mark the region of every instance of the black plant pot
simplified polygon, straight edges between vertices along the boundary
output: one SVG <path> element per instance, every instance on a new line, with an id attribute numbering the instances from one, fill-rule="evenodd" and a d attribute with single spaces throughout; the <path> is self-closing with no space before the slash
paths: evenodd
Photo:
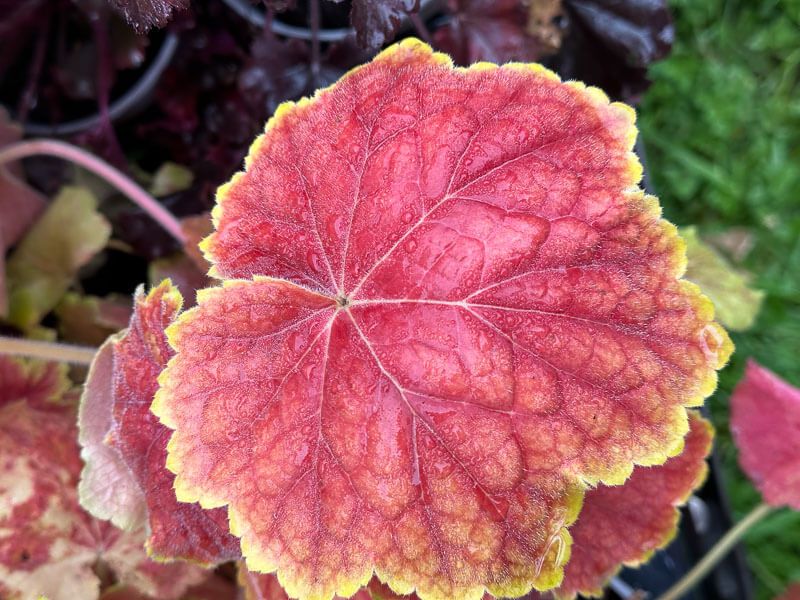
<path id="1" fill-rule="evenodd" d="M 155 87 L 161 75 L 172 59 L 178 44 L 178 37 L 172 33 L 167 33 L 154 57 L 141 72 L 141 76 L 123 93 L 109 103 L 109 116 L 112 122 L 133 116 L 140 110 L 147 106 L 152 98 Z M 91 115 L 58 123 L 50 124 L 28 120 L 23 124 L 26 134 L 38 136 L 55 136 L 62 137 L 77 134 L 87 130 L 98 124 L 102 116 L 96 113 Z"/>
<path id="2" fill-rule="evenodd" d="M 0 19 L 0 34 L 8 43 L 0 62 L 0 77 L 4 83 L 0 91 L 0 102 L 6 106 L 12 118 L 21 121 L 27 134 L 38 136 L 72 136 L 90 129 L 102 120 L 98 98 L 101 88 L 108 87 L 108 118 L 112 121 L 131 116 L 148 104 L 161 74 L 171 61 L 178 44 L 177 35 L 158 32 L 146 38 L 136 35 L 132 28 L 102 4 L 97 6 L 62 0 L 28 0 L 10 8 L 4 6 Z"/>

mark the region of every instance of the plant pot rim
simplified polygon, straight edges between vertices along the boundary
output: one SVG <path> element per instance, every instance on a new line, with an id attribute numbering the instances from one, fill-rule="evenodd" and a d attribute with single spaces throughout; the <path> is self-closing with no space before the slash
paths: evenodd
<path id="1" fill-rule="evenodd" d="M 263 28 L 266 22 L 265 13 L 245 0 L 223 0 L 224 4 L 240 16 L 257 27 Z M 270 28 L 273 33 L 287 37 L 308 40 L 312 39 L 312 33 L 310 28 L 286 24 L 275 17 L 271 22 Z M 334 42 L 341 41 L 355 35 L 355 29 L 350 27 L 342 28 L 321 28 L 318 33 L 318 40 L 325 42 Z M 420 0 L 420 13 L 426 8 L 436 4 L 434 0 Z"/>
<path id="2" fill-rule="evenodd" d="M 113 121 L 129 116 L 144 105 L 155 87 L 163 72 L 171 62 L 179 42 L 178 36 L 172 32 L 167 32 L 156 55 L 136 82 L 123 94 L 109 104 L 109 118 Z M 68 136 L 80 133 L 97 124 L 101 120 L 100 114 L 96 113 L 85 117 L 54 124 L 50 124 L 34 121 L 26 121 L 22 125 L 26 134 L 38 136 Z"/>

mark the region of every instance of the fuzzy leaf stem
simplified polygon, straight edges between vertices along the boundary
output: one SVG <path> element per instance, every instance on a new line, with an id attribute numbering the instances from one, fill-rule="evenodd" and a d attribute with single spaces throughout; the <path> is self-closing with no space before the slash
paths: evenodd
<path id="1" fill-rule="evenodd" d="M 22 356 L 69 363 L 87 365 L 91 363 L 96 353 L 97 348 L 74 345 L 39 341 L 34 340 L 0 336 L 0 354 L 8 354 L 16 356 Z"/>

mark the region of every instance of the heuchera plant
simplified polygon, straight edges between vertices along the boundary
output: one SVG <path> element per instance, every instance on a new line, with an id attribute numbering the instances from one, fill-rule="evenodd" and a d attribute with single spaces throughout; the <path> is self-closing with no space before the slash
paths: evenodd
<path id="1" fill-rule="evenodd" d="M 711 392 L 733 347 L 698 287 L 679 278 L 685 267 L 683 244 L 673 226 L 661 219 L 657 201 L 637 188 L 642 170 L 631 150 L 635 136 L 632 110 L 577 82 L 565 83 L 537 64 L 478 65 L 462 69 L 417 40 L 405 40 L 312 98 L 282 105 L 252 148 L 244 171 L 220 189 L 214 215 L 216 231 L 201 245 L 223 285 L 198 292 L 198 306 L 181 313 L 178 292 L 167 282 L 138 297 L 130 329 L 107 343 L 93 366 L 80 413 L 85 467 L 81 492 L 86 508 L 123 526 L 147 525 L 150 553 L 214 563 L 239 554 L 226 530 L 224 507 L 249 573 L 274 573 L 288 595 L 305 599 L 352 595 L 378 575 L 369 588 L 426 599 L 513 596 L 555 588 L 559 597 L 595 592 L 623 563 L 637 563 L 668 539 L 675 526 L 675 508 L 702 479 L 710 432 L 700 416 L 686 414 Z M 602 516 L 610 506 L 621 519 L 657 479 L 659 492 L 648 494 L 653 514 L 623 533 Z M 102 486 L 117 477 L 126 491 L 112 498 Z"/>
<path id="2" fill-rule="evenodd" d="M 248 598 L 422 598 L 597 595 L 623 564 L 638 565 L 675 535 L 679 506 L 704 479 L 712 427 L 692 408 L 711 392 L 733 347 L 699 288 L 683 279 L 685 246 L 673 226 L 661 220 L 657 200 L 638 189 L 641 168 L 631 150 L 635 135 L 632 110 L 577 82 L 564 83 L 539 65 L 481 63 L 461 69 L 417 40 L 405 40 L 310 99 L 282 105 L 252 148 L 245 169 L 219 190 L 213 233 L 200 245 L 222 285 L 199 291 L 196 307 L 182 311 L 181 292 L 169 281 L 136 294 L 130 327 L 108 339 L 94 356 L 76 424 L 76 397 L 61 366 L 0 358 L 0 593 L 11 598 L 117 598 L 225 597 L 236 592 L 203 568 L 239 560 L 239 582 Z M 752 524 L 778 506 L 798 507 L 799 392 L 753 362 L 732 397 L 732 427 L 745 469 L 767 500 L 741 521 L 697 567 L 661 600 L 679 598 Z M 30 289 L 42 285 L 32 266 L 59 252 L 29 234 L 10 262 Z M 84 162 L 155 210 L 123 176 L 66 145 L 44 141 L 27 144 Z M 32 327 L 60 296 L 76 266 L 68 260 L 56 294 L 37 295 Z M 180 223 L 160 214 L 178 240 L 194 240 L 203 223 Z M 715 259 L 694 264 L 693 281 L 725 268 Z M 52 206 L 35 235 L 57 224 Z M 0 156 L 0 163 L 28 152 L 18 146 Z M 61 203 L 83 192 L 67 189 Z M 92 197 L 80 200 L 95 215 Z"/>
<path id="3" fill-rule="evenodd" d="M 178 598 L 188 586 L 205 578 L 206 574 L 200 567 L 183 562 L 160 564 L 149 559 L 143 548 L 142 531 L 125 532 L 107 522 L 92 517 L 78 503 L 77 484 L 82 465 L 77 442 L 76 421 L 77 396 L 71 392 L 65 365 L 24 363 L 6 356 L 0 356 L 0 453 L 2 464 L 0 479 L 0 597 L 13 599 L 46 597 L 55 600 L 97 598 L 100 584 L 97 573 L 104 572 L 123 584 L 150 596 L 167 599 Z"/>

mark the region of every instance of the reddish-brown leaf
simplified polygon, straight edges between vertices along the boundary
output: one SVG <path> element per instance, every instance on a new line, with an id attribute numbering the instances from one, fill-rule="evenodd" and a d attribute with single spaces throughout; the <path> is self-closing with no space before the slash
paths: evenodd
<path id="1" fill-rule="evenodd" d="M 73 343 L 89 346 L 99 346 L 111 335 L 126 327 L 130 319 L 132 310 L 129 297 L 114 294 L 103 298 L 94 296 L 82 296 L 73 292 L 67 292 L 56 307 L 54 311 L 58 319 L 58 330 L 60 339 Z"/>
<path id="2" fill-rule="evenodd" d="M 167 441 L 170 433 L 148 409 L 158 386 L 157 377 L 173 354 L 163 330 L 173 321 L 180 308 L 181 298 L 175 287 L 166 280 L 146 296 L 140 289 L 135 296 L 135 310 L 128 330 L 108 341 L 93 366 L 86 386 L 81 409 L 81 439 L 86 467 L 82 475 L 81 494 L 83 505 L 96 514 L 126 528 L 134 528 L 146 521 L 149 529 L 148 552 L 160 558 L 184 558 L 206 564 L 239 558 L 238 541 L 228 533 L 227 514 L 221 509 L 207 511 L 194 504 L 179 504 L 172 489 L 174 477 L 165 467 Z"/>
<path id="3" fill-rule="evenodd" d="M 454 70 L 449 59 L 413 39 L 392 47 L 311 99 L 281 106 L 251 150 L 245 170 L 220 189 L 214 215 L 217 231 L 203 243 L 215 275 L 229 281 L 198 294 L 198 307 L 183 313 L 167 332 L 176 353 L 162 375 L 152 410 L 174 431 L 167 461 L 178 498 L 210 508 L 228 505 L 232 532 L 240 537 L 249 569 L 276 573 L 290 596 L 320 600 L 353 594 L 376 574 L 400 594 L 415 590 L 423 598 L 514 596 L 559 585 L 573 521 L 586 483 L 623 483 L 636 464 L 659 464 L 680 450 L 688 425 L 686 406 L 699 404 L 715 387 L 716 372 L 732 350 L 727 336 L 713 321 L 713 307 L 694 285 L 678 279 L 685 266 L 682 243 L 673 226 L 661 220 L 657 201 L 636 187 L 642 171 L 631 150 L 635 135 L 632 110 L 579 83 L 565 83 L 538 65 L 479 66 Z"/>
<path id="4" fill-rule="evenodd" d="M 583 506 L 577 522 L 570 530 L 573 537 L 572 554 L 566 567 L 564 580 L 554 594 L 559 598 L 571 598 L 579 593 L 585 596 L 600 596 L 605 585 L 623 565 L 634 566 L 647 561 L 655 550 L 662 548 L 675 536 L 680 515 L 677 509 L 704 480 L 707 470 L 705 459 L 711 449 L 713 430 L 710 423 L 693 410 L 690 414 L 690 431 L 686 438 L 683 452 L 659 466 L 635 468 L 631 477 L 622 485 L 613 487 L 602 485 L 586 493 Z"/>
<path id="5" fill-rule="evenodd" d="M 214 572 L 209 572 L 207 578 L 199 583 L 188 588 L 181 597 L 181 600 L 241 600 L 239 593 L 239 588 L 235 582 Z M 105 590 L 99 600 L 154 600 L 151 596 L 143 594 L 135 588 L 117 584 Z"/>
<path id="6" fill-rule="evenodd" d="M 142 532 L 126 533 L 105 522 L 94 519 L 79 506 L 76 487 L 82 464 L 78 453 L 75 404 L 60 399 L 68 385 L 64 367 L 51 364 L 27 363 L 0 356 L 0 592 L 4 598 L 29 600 L 43 595 L 52 600 L 95 600 L 99 593 L 99 582 L 93 570 L 98 561 L 120 581 L 145 593 L 165 599 L 176 598 L 190 585 L 205 576 L 198 567 L 184 563 L 162 565 L 149 560 L 144 552 Z"/>
<path id="7" fill-rule="evenodd" d="M 213 285 L 213 280 L 206 276 L 205 271 L 201 271 L 193 259 L 181 251 L 168 256 L 151 261 L 148 267 L 148 279 L 151 285 L 155 285 L 168 278 L 179 291 L 181 296 L 186 300 L 188 308 L 194 305 L 197 291 L 206 287 Z"/>
<path id="8" fill-rule="evenodd" d="M 792 386 L 767 369 L 750 360 L 747 365 L 744 377 L 733 391 L 730 400 L 730 425 L 739 454 L 740 465 L 759 490 L 767 502 L 775 506 L 789 505 L 795 510 L 800 510 L 800 390 Z"/>
<path id="9" fill-rule="evenodd" d="M 213 232 L 214 229 L 210 214 L 208 212 L 201 214 L 181 219 L 181 228 L 183 232 L 187 237 L 187 241 L 184 246 L 184 250 L 202 273 L 206 273 L 211 266 L 204 257 L 199 247 L 200 242 L 206 237 Z"/>

